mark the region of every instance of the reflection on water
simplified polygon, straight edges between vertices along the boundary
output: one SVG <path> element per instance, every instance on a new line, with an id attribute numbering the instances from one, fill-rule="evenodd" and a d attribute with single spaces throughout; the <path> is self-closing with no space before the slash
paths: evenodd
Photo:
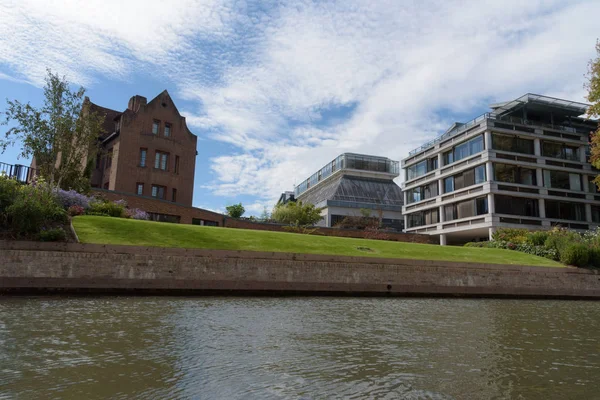
<path id="1" fill-rule="evenodd" d="M 50 398 L 73 399 L 111 398 L 165 399 L 169 398 L 238 399 L 404 398 L 409 399 L 591 399 L 600 397 L 600 303 L 586 302 L 432 299 L 306 298 L 201 298 L 121 297 L 78 298 L 32 297 L 28 298 L 0 298 L 0 399 L 27 399 Z"/>

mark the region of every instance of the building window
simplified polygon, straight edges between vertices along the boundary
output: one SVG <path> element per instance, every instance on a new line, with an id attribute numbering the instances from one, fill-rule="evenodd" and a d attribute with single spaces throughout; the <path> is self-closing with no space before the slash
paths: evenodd
<path id="1" fill-rule="evenodd" d="M 493 149 L 498 150 L 526 154 L 534 154 L 534 142 L 533 140 L 521 138 L 513 135 L 503 135 L 494 133 L 492 136 L 492 145 Z"/>
<path id="2" fill-rule="evenodd" d="M 557 158 L 573 161 L 579 161 L 578 148 L 574 146 L 565 145 L 561 143 L 544 141 L 542 144 L 542 154 L 544 157 Z"/>
<path id="3" fill-rule="evenodd" d="M 157 135 L 158 135 L 159 131 L 159 129 L 160 121 L 154 120 L 152 126 L 152 134 Z"/>
<path id="4" fill-rule="evenodd" d="M 451 150 L 446 152 L 443 154 L 444 164 L 447 165 L 478 153 L 484 150 L 484 140 L 483 135 L 478 135 L 478 136 L 460 144 L 456 146 Z"/>
<path id="5" fill-rule="evenodd" d="M 160 199 L 165 199 L 165 195 L 166 189 L 164 186 L 155 185 L 152 185 L 152 190 L 151 194 L 153 198 L 154 197 Z"/>
<path id="6" fill-rule="evenodd" d="M 562 201 L 546 200 L 545 202 L 546 218 L 568 220 L 585 221 L 585 208 L 584 204 L 580 203 L 566 202 Z"/>
<path id="7" fill-rule="evenodd" d="M 488 213 L 487 196 L 459 202 L 444 206 L 444 221 L 449 221 L 481 215 Z"/>
<path id="8" fill-rule="evenodd" d="M 181 216 L 177 215 L 171 215 L 167 214 L 155 213 L 148 212 L 149 219 L 153 221 L 162 222 L 176 223 L 180 223 Z"/>
<path id="9" fill-rule="evenodd" d="M 420 162 L 410 166 L 406 168 L 407 172 L 407 180 L 413 179 L 428 173 L 438 168 L 437 156 Z"/>
<path id="10" fill-rule="evenodd" d="M 589 193 L 594 193 L 594 194 L 598 193 L 598 187 L 594 180 L 594 178 L 589 176 L 585 179 L 588 179 L 588 189 Z"/>
<path id="11" fill-rule="evenodd" d="M 168 161 L 168 153 L 163 152 L 159 151 L 156 151 L 155 162 L 154 168 L 159 169 L 166 171 L 167 171 Z"/>
<path id="12" fill-rule="evenodd" d="M 143 190 L 144 184 L 142 183 L 137 183 L 136 186 L 136 194 L 139 195 L 143 195 Z"/>
<path id="13" fill-rule="evenodd" d="M 175 156 L 175 160 L 174 171 L 177 175 L 179 172 L 179 156 Z"/>
<path id="14" fill-rule="evenodd" d="M 592 222 L 599 223 L 600 223 L 600 207 L 598 206 L 591 206 L 592 220 Z"/>
<path id="15" fill-rule="evenodd" d="M 439 222 L 439 212 L 438 208 L 413 213 L 407 215 L 408 228 L 418 227 L 419 226 L 430 225 L 435 224 Z"/>
<path id="16" fill-rule="evenodd" d="M 534 217 L 539 217 L 538 203 L 539 204 L 537 199 L 526 198 L 500 195 L 495 195 L 495 212 L 499 214 L 503 214 Z"/>
<path id="17" fill-rule="evenodd" d="M 212 226 L 219 226 L 218 223 L 219 222 L 213 221 L 200 219 L 196 218 L 192 218 L 192 225 Z"/>
<path id="18" fill-rule="evenodd" d="M 574 173 L 570 173 L 561 171 L 547 170 L 543 171 L 544 182 L 544 186 L 548 188 L 563 189 L 577 191 L 581 191 L 582 189 L 581 175 Z"/>
<path id="19" fill-rule="evenodd" d="M 536 173 L 534 169 L 520 167 L 516 165 L 509 164 L 493 163 L 494 171 L 494 180 L 498 182 L 514 183 L 528 185 L 537 185 L 536 180 Z"/>
<path id="20" fill-rule="evenodd" d="M 473 185 L 482 183 L 486 181 L 486 176 L 485 165 L 483 164 L 471 169 L 466 170 L 461 173 L 455 175 L 444 179 L 444 190 L 446 194 L 455 190 L 459 190 Z"/>
<path id="21" fill-rule="evenodd" d="M 426 185 L 412 189 L 407 190 L 407 202 L 408 204 L 434 197 L 438 195 L 438 185 L 437 181 L 434 181 L 427 185 Z"/>
<path id="22" fill-rule="evenodd" d="M 112 164 L 112 160 L 113 150 L 114 149 L 110 148 L 107 153 L 106 158 L 106 168 L 110 168 Z"/>
<path id="23" fill-rule="evenodd" d="M 145 167 L 146 165 L 147 149 L 143 148 L 141 149 L 140 150 L 140 164 L 138 164 L 142 167 Z"/>
<path id="24" fill-rule="evenodd" d="M 173 188 L 172 191 L 172 201 L 175 202 L 176 202 L 177 193 L 177 189 L 175 188 Z"/>
<path id="25" fill-rule="evenodd" d="M 101 167 L 101 155 L 102 154 L 98 153 L 96 155 L 96 162 L 95 167 L 96 169 L 100 169 Z"/>
<path id="26" fill-rule="evenodd" d="M 170 137 L 171 135 L 171 125 L 167 123 L 165 123 L 164 134 L 165 137 Z"/>

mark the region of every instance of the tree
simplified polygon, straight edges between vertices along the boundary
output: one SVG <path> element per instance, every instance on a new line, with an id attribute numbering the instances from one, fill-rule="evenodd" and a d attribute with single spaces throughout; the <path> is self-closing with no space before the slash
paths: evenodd
<path id="1" fill-rule="evenodd" d="M 585 86 L 588 92 L 587 99 L 591 104 L 591 106 L 588 110 L 588 116 L 591 118 L 600 118 L 600 39 L 596 44 L 596 48 L 597 56 L 594 60 L 590 60 L 588 67 L 588 81 Z M 594 167 L 600 168 L 600 129 L 598 129 L 590 135 L 591 155 L 591 162 Z M 595 181 L 596 185 L 600 186 L 600 176 L 596 176 Z"/>
<path id="2" fill-rule="evenodd" d="M 304 204 L 301 202 L 287 202 L 289 203 L 276 205 L 270 217 L 277 222 L 295 226 L 313 226 L 322 219 L 321 212 L 323 208 L 318 208 L 311 204 Z"/>
<path id="3" fill-rule="evenodd" d="M 266 206 L 263 209 L 263 211 L 260 216 L 259 219 L 259 221 L 264 222 L 268 222 L 271 218 L 271 216 Z"/>
<path id="4" fill-rule="evenodd" d="M 44 90 L 44 105 L 40 108 L 35 108 L 28 103 L 24 104 L 16 100 L 7 100 L 8 106 L 5 112 L 6 117 L 2 124 L 7 125 L 11 122 L 16 124 L 5 133 L 5 138 L 0 138 L 0 147 L 3 153 L 9 145 L 22 144 L 20 156 L 27 158 L 34 156 L 39 174 L 47 181 L 67 189 L 80 184 L 87 179 L 89 187 L 89 178 L 84 175 L 91 172 L 90 166 L 99 148 L 98 138 L 102 132 L 102 117 L 84 108 L 84 100 L 85 89 L 81 87 L 75 91 L 71 91 L 70 84 L 66 79 L 48 70 Z"/>
<path id="5" fill-rule="evenodd" d="M 245 210 L 242 204 L 240 203 L 229 206 L 226 207 L 227 213 L 230 217 L 235 218 L 239 218 L 244 214 Z"/>

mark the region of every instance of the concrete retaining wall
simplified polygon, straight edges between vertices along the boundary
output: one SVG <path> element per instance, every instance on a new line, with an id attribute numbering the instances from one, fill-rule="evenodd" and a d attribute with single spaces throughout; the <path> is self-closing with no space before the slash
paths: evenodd
<path id="1" fill-rule="evenodd" d="M 44 290 L 108 291 L 143 290 L 172 294 L 193 292 L 197 294 L 221 292 L 234 293 L 261 293 L 385 295 L 441 295 L 579 298 L 600 298 L 600 274 L 591 271 L 568 268 L 553 268 L 408 260 L 308 255 L 301 254 L 234 251 L 172 249 L 96 245 L 69 243 L 48 243 L 0 241 L 0 292 L 8 293 L 17 291 Z"/>

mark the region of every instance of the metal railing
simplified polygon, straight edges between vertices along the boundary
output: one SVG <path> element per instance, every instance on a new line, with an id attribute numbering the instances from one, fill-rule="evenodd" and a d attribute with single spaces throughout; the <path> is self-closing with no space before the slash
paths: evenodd
<path id="1" fill-rule="evenodd" d="M 37 174 L 37 170 L 33 168 L 27 166 L 16 164 L 14 165 L 0 162 L 0 175 L 5 175 L 16 180 L 21 183 L 30 183 Z"/>

